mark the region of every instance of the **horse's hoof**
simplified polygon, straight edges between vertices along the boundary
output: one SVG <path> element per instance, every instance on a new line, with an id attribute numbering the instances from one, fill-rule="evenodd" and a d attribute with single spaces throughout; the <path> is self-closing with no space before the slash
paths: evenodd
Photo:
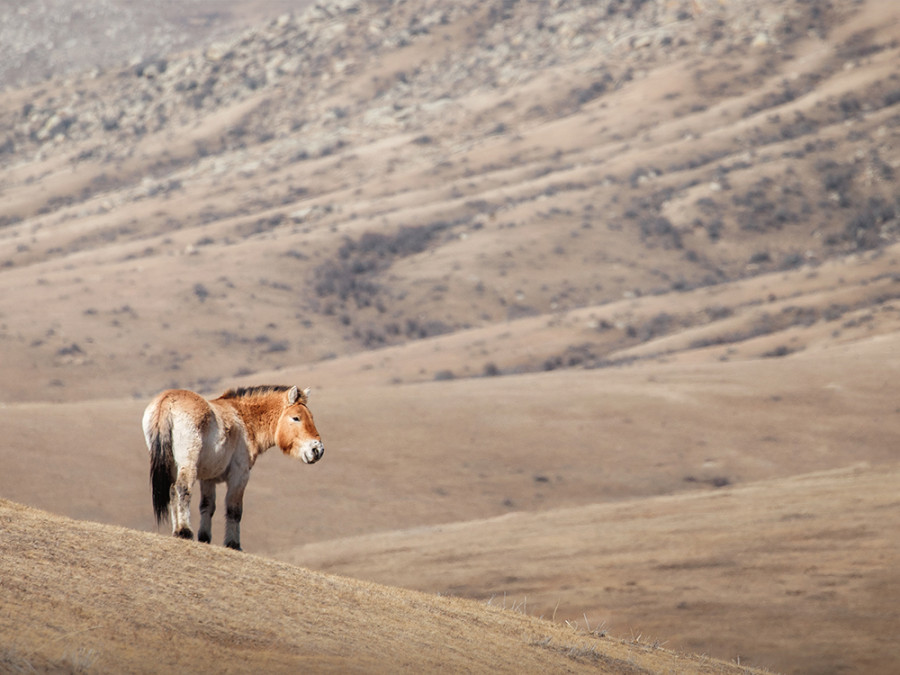
<path id="1" fill-rule="evenodd" d="M 175 536 L 181 538 L 191 540 L 193 539 L 193 531 L 189 528 L 182 528 L 175 533 Z"/>
<path id="2" fill-rule="evenodd" d="M 211 543 L 211 537 L 210 533 L 207 533 L 202 531 L 198 533 L 198 539 L 197 537 L 198 542 L 205 543 Z"/>
<path id="3" fill-rule="evenodd" d="M 237 542 L 225 542 L 225 546 L 228 548 L 239 551 L 243 551 L 239 543 Z"/>

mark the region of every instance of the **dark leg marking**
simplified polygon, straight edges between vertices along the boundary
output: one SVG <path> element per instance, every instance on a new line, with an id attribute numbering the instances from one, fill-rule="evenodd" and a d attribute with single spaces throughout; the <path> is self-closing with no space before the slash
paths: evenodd
<path id="1" fill-rule="evenodd" d="M 201 516 L 201 524 L 198 533 L 198 541 L 204 543 L 211 543 L 211 519 L 215 512 L 215 498 L 214 494 L 210 498 L 205 484 L 201 483 L 202 487 L 202 494 L 199 508 Z"/>
<path id="2" fill-rule="evenodd" d="M 185 539 L 192 540 L 193 538 L 193 533 L 191 529 L 184 527 L 175 533 L 175 536 Z"/>
<path id="3" fill-rule="evenodd" d="M 239 526 L 242 516 L 242 504 L 230 505 L 226 507 L 226 520 L 230 523 L 234 523 L 233 530 L 226 525 L 226 535 L 225 546 L 237 550 L 242 550 L 239 541 Z"/>

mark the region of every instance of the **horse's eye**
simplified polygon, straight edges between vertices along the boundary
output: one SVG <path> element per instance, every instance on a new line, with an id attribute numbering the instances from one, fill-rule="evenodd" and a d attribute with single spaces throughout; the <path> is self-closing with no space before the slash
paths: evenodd
<path id="1" fill-rule="evenodd" d="M 299 417 L 300 416 L 294 416 L 290 419 L 292 419 L 292 421 L 300 423 L 299 422 L 301 421 Z"/>

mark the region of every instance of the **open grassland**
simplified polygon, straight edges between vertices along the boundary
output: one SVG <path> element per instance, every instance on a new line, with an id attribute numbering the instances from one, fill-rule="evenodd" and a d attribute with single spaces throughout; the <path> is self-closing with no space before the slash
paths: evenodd
<path id="1" fill-rule="evenodd" d="M 313 572 L 263 558 L 112 527 L 70 520 L 2 501 L 0 507 L 3 536 L 0 540 L 0 669 L 23 672 L 347 672 L 648 673 L 675 671 L 703 673 L 750 673 L 748 669 L 706 658 L 690 657 L 635 640 L 626 642 L 579 631 L 473 601 L 441 597 Z"/>
<path id="2" fill-rule="evenodd" d="M 763 664 L 779 672 L 886 672 L 900 660 L 897 644 L 885 636 L 900 628 L 900 571 L 895 563 L 900 555 L 900 542 L 895 534 L 900 526 L 900 468 L 864 466 L 759 483 L 717 491 L 536 512 L 310 544 L 277 556 L 316 569 L 392 584 L 478 598 L 594 629 L 600 625 L 614 635 L 643 635 L 645 641 L 658 639 L 693 651 L 734 654 L 741 662 Z"/>
<path id="3" fill-rule="evenodd" d="M 334 385 L 313 392 L 311 404 L 326 440 L 326 459 L 310 468 L 273 453 L 260 458 L 247 491 L 243 536 L 246 550 L 282 561 L 426 592 L 473 598 L 592 630 L 599 626 L 617 638 L 645 637 L 647 642 L 794 673 L 819 672 L 831 663 L 888 673 L 898 657 L 885 637 L 897 621 L 894 573 L 898 427 L 895 402 L 883 393 L 896 378 L 896 337 L 886 334 L 821 351 L 810 350 L 780 359 L 635 364 L 628 369 L 556 372 L 391 386 L 340 387 L 342 365 L 335 360 Z M 7 454 L 0 483 L 3 495 L 57 512 L 153 531 L 146 458 L 138 425 L 141 401 L 56 404 L 51 428 L 41 422 L 46 406 L 24 403 L 0 409 L 3 427 L 20 447 L 43 447 L 42 452 Z M 215 519 L 213 540 L 221 544 L 222 520 Z"/>

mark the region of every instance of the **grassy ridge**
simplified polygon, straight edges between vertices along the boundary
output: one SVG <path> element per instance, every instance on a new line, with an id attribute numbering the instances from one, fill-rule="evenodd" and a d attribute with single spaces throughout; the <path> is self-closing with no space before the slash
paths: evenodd
<path id="1" fill-rule="evenodd" d="M 707 673 L 747 672 L 729 664 L 679 655 L 646 645 L 632 644 L 581 633 L 531 617 L 470 601 L 429 595 L 314 572 L 275 561 L 130 530 L 63 518 L 0 500 L 0 634 L 5 636 L 0 653 L 0 668 L 11 671 L 136 672 L 429 672 L 655 672 L 672 667 Z"/>

